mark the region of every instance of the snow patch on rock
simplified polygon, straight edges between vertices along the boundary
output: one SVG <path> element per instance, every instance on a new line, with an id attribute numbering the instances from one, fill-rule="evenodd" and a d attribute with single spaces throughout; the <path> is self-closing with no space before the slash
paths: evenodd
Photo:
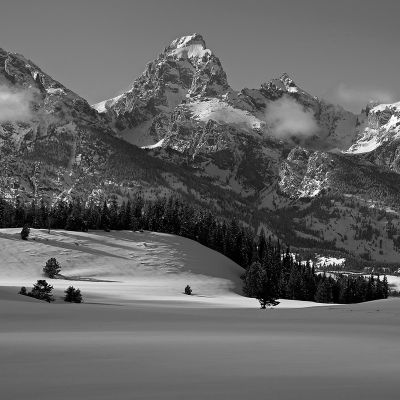
<path id="1" fill-rule="evenodd" d="M 204 122 L 211 120 L 213 120 L 220 123 L 236 125 L 245 130 L 249 131 L 257 129 L 260 130 L 265 127 L 265 122 L 246 111 L 234 107 L 225 102 L 215 98 L 207 101 L 196 101 L 189 104 L 187 106 L 191 111 L 193 113 L 194 117 Z"/>

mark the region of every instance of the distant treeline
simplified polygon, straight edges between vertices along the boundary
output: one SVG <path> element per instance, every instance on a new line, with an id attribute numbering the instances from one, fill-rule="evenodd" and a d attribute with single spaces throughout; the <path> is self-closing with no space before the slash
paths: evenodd
<path id="1" fill-rule="evenodd" d="M 382 279 L 371 276 L 367 278 L 361 276 L 341 274 L 334 276 L 316 273 L 313 266 L 308 262 L 303 262 L 294 259 L 288 248 L 283 255 L 279 243 L 275 244 L 265 238 L 263 231 L 256 239 L 256 252 L 252 262 L 243 275 L 244 285 L 244 292 L 247 296 L 259 298 L 261 302 L 271 303 L 273 299 L 282 298 L 297 300 L 314 301 L 325 303 L 355 303 L 385 298 L 390 294 L 386 275 Z"/>
<path id="2" fill-rule="evenodd" d="M 0 198 L 0 227 L 21 227 L 26 224 L 34 228 L 63 229 L 75 231 L 101 230 L 147 230 L 175 234 L 192 239 L 227 256 L 245 269 L 243 276 L 245 294 L 251 297 L 270 299 L 282 298 L 315 301 L 327 303 L 353 303 L 388 297 L 389 292 L 386 277 L 382 280 L 357 276 L 339 276 L 334 278 L 329 276 L 316 274 L 312 265 L 294 259 L 289 250 L 283 251 L 279 242 L 272 242 L 270 238 L 266 239 L 263 231 L 257 236 L 252 229 L 242 226 L 235 218 L 229 221 L 219 219 L 208 210 L 189 204 L 178 197 L 164 197 L 153 200 L 145 200 L 139 193 L 134 199 L 120 204 L 115 197 L 100 204 L 93 201 L 85 202 L 78 198 L 71 202 L 58 202 L 50 207 L 44 200 L 26 205 L 18 197 L 14 205 Z"/>

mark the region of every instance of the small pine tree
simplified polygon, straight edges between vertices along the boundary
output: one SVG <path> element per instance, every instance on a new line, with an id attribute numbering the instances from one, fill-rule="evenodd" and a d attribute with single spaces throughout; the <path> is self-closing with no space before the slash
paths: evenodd
<path id="1" fill-rule="evenodd" d="M 273 280 L 269 277 L 265 268 L 260 264 L 262 263 L 256 261 L 252 263 L 250 267 L 246 271 L 242 277 L 244 284 L 243 290 L 245 295 L 249 297 L 253 297 L 259 300 L 262 309 L 266 309 L 266 306 L 275 306 L 279 304 L 277 300 L 278 295 Z"/>
<path id="2" fill-rule="evenodd" d="M 43 271 L 46 277 L 53 278 L 61 272 L 61 267 L 57 260 L 54 258 L 50 258 L 46 263 L 45 268 L 44 266 Z"/>
<path id="3" fill-rule="evenodd" d="M 192 290 L 190 286 L 188 284 L 185 288 L 185 293 L 186 295 L 190 295 L 192 294 Z"/>
<path id="4" fill-rule="evenodd" d="M 267 297 L 262 297 L 258 298 L 261 308 L 262 309 L 266 309 L 266 306 L 273 307 L 274 307 L 280 304 L 280 302 L 275 299 L 270 297 L 271 296 L 265 296 Z"/>
<path id="5" fill-rule="evenodd" d="M 26 289 L 27 288 L 23 286 L 23 288 L 22 286 L 18 294 L 27 296 L 28 294 Z"/>
<path id="6" fill-rule="evenodd" d="M 24 240 L 28 240 L 29 234 L 30 234 L 30 230 L 29 226 L 25 224 L 22 229 L 20 235 L 21 235 L 21 239 Z"/>
<path id="7" fill-rule="evenodd" d="M 82 301 L 82 297 L 81 293 L 79 289 L 75 289 L 75 288 L 71 286 L 67 288 L 64 293 L 65 293 L 64 301 L 66 302 L 77 303 L 81 303 Z"/>
<path id="8" fill-rule="evenodd" d="M 385 298 L 386 299 L 389 295 L 390 290 L 389 289 L 388 281 L 386 276 L 385 274 L 383 281 L 383 298 Z"/>
<path id="9" fill-rule="evenodd" d="M 320 282 L 317 288 L 315 296 L 315 301 L 319 303 L 330 303 L 333 301 L 332 294 L 332 289 L 327 279 L 325 278 Z"/>
<path id="10" fill-rule="evenodd" d="M 54 287 L 49 284 L 48 284 L 46 280 L 38 280 L 36 284 L 34 284 L 34 286 L 32 290 L 28 295 L 35 298 L 40 300 L 44 300 L 48 302 L 50 302 L 54 301 L 53 295 L 51 293 Z"/>

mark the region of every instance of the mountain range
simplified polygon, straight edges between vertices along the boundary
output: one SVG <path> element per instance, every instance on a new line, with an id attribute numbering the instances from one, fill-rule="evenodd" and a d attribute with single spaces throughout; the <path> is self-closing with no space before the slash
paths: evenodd
<path id="1" fill-rule="evenodd" d="M 222 217 L 235 217 L 256 229 L 263 228 L 267 233 L 305 251 L 332 253 L 389 263 L 397 262 L 400 245 L 400 141 L 400 104 L 369 104 L 357 115 L 306 92 L 286 73 L 253 89 L 233 90 L 221 62 L 198 33 L 173 40 L 155 60 L 148 63 L 144 72 L 120 95 L 92 105 L 48 75 L 32 62 L 21 55 L 0 50 L 0 196 L 13 201 L 20 195 L 26 202 L 43 198 L 50 202 L 78 196 L 99 201 L 116 195 L 121 202 L 140 190 L 147 198 L 176 194 L 210 209 Z"/>

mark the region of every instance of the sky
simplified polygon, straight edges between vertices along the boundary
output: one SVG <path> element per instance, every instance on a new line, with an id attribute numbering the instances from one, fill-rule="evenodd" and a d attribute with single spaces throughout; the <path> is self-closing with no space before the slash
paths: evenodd
<path id="1" fill-rule="evenodd" d="M 286 72 L 305 90 L 314 95 L 342 105 L 346 108 L 356 112 L 370 99 L 386 102 L 400 101 L 400 82 L 399 76 L 400 56 L 400 1 L 396 0 L 242 0 L 27 0 L 2 0 L 0 18 L 0 48 L 20 53 L 30 59 L 51 76 L 86 99 L 92 104 L 117 95 L 142 73 L 147 62 L 153 60 L 175 38 L 196 32 L 202 34 L 208 47 L 219 57 L 227 74 L 230 85 L 235 89 L 258 88 L 260 84 Z"/>

